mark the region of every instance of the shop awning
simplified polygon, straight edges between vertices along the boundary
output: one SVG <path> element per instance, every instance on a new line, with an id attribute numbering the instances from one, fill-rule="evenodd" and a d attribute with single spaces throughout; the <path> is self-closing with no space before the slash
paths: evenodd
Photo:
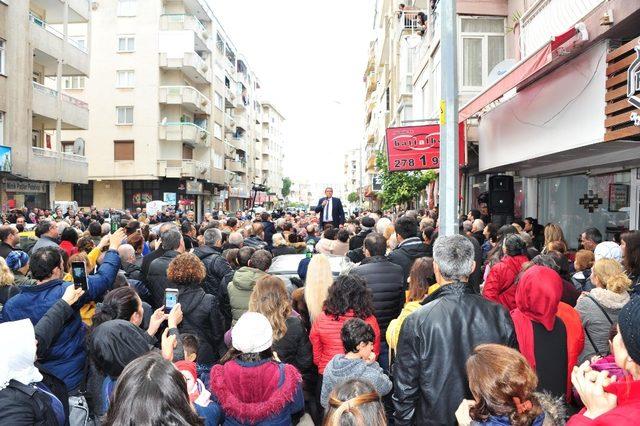
<path id="1" fill-rule="evenodd" d="M 523 59 L 502 77 L 466 104 L 459 112 L 459 122 L 465 121 L 491 103 L 497 100 L 509 91 L 520 86 L 524 82 L 550 64 L 556 58 L 554 54 L 559 48 L 576 35 L 576 28 L 571 28 L 570 30 L 554 38 L 548 43 L 544 45 L 531 55 Z"/>

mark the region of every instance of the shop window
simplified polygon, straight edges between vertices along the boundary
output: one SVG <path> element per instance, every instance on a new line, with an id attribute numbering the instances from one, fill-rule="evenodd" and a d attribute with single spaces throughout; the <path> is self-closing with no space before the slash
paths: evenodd
<path id="1" fill-rule="evenodd" d="M 93 204 L 93 181 L 91 181 L 87 184 L 74 184 L 73 189 L 73 199 L 77 202 L 79 206 L 88 207 Z"/>
<path id="2" fill-rule="evenodd" d="M 134 141 L 114 141 L 114 161 L 131 161 L 135 159 L 134 152 Z"/>

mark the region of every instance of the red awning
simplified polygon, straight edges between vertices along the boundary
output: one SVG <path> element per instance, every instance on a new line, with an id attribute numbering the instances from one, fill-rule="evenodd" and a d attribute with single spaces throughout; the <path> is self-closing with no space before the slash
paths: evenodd
<path id="1" fill-rule="evenodd" d="M 577 34 L 575 28 L 571 28 L 570 30 L 558 36 L 531 55 L 523 59 L 500 79 L 496 81 L 490 86 L 466 104 L 459 112 L 459 122 L 465 121 L 486 106 L 500 98 L 511 89 L 515 88 L 522 82 L 529 78 L 548 64 L 554 59 L 553 53 L 561 46 Z"/>

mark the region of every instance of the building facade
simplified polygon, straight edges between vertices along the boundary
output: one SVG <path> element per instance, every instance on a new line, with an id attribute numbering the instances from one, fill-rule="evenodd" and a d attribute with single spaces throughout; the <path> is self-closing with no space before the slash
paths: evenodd
<path id="1" fill-rule="evenodd" d="M 1 199 L 3 210 L 24 207 L 51 207 L 55 201 L 74 200 L 75 185 L 87 182 L 87 162 L 82 141 L 73 142 L 67 147 L 63 144 L 62 131 L 69 129 L 87 129 L 89 124 L 89 110 L 86 102 L 62 92 L 66 83 L 72 79 L 81 80 L 89 75 L 90 63 L 89 43 L 91 34 L 89 2 L 82 0 L 49 1 L 41 0 L 0 2 L 0 151 Z"/>
<path id="2" fill-rule="evenodd" d="M 357 148 L 358 149 L 351 149 L 346 151 L 344 157 L 344 166 L 343 170 L 344 174 L 344 187 L 342 192 L 347 199 L 343 200 L 343 202 L 353 209 L 358 205 L 361 199 L 362 191 L 361 158 L 361 149 Z M 358 201 L 352 203 L 348 201 L 348 196 L 353 193 L 358 194 Z"/>
<path id="3" fill-rule="evenodd" d="M 64 132 L 64 140 L 87 139 L 87 155 L 89 162 L 87 196 L 80 205 L 94 204 L 98 207 L 138 208 L 153 200 L 161 200 L 186 210 L 195 210 L 199 216 L 205 211 L 222 209 L 234 210 L 248 207 L 252 200 L 252 186 L 261 176 L 260 164 L 255 162 L 261 159 L 262 105 L 259 98 L 260 84 L 245 58 L 241 56 L 205 0 L 111 0 L 95 3 L 92 9 L 92 68 L 95 72 L 77 92 L 79 97 L 96 106 L 90 115 L 89 131 Z"/>

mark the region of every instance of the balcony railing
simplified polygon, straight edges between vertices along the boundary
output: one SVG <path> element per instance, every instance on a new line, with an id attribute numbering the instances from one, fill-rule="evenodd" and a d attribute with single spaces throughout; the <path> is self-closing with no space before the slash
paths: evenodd
<path id="1" fill-rule="evenodd" d="M 165 14 L 161 15 L 161 20 L 168 25 L 168 29 L 172 29 L 176 25 L 180 27 L 179 29 L 188 29 L 193 24 L 194 27 L 200 31 L 206 32 L 208 30 L 206 28 L 198 18 L 193 15 L 183 14 Z"/>
<path id="2" fill-rule="evenodd" d="M 55 36 L 64 41 L 64 34 L 57 30 L 45 21 L 42 19 L 31 13 L 29 13 L 29 20 L 35 24 L 43 28 L 50 33 Z M 79 50 L 83 52 L 87 53 L 88 51 L 85 46 L 83 46 L 77 41 L 67 37 L 67 42 Z"/>
<path id="3" fill-rule="evenodd" d="M 210 142 L 210 132 L 194 123 L 188 122 L 169 122 L 160 125 L 160 138 L 164 140 L 189 142 L 195 145 L 202 144 L 205 146 L 209 146 Z"/>
<path id="4" fill-rule="evenodd" d="M 74 98 L 63 93 L 61 93 L 61 97 L 62 101 L 76 106 L 83 109 L 88 110 L 88 104 L 76 98 Z M 41 93 L 45 94 L 49 96 L 56 97 L 58 96 L 58 92 L 55 90 L 45 86 L 36 82 L 32 82 L 33 89 Z"/>
<path id="5" fill-rule="evenodd" d="M 46 158 L 61 158 L 65 160 L 83 163 L 88 162 L 85 156 L 69 153 L 61 152 L 49 149 L 42 148 L 36 147 L 32 147 L 32 151 L 34 156 Z"/>
<path id="6" fill-rule="evenodd" d="M 605 0 L 539 0 L 522 15 L 520 22 L 521 33 L 520 38 L 522 56 L 526 57 L 551 40 L 552 36 L 564 33 L 585 17 Z"/>
<path id="7" fill-rule="evenodd" d="M 211 104 L 208 98 L 192 86 L 159 86 L 160 99 L 160 103 L 191 105 L 196 112 L 207 114 L 211 113 Z"/>

